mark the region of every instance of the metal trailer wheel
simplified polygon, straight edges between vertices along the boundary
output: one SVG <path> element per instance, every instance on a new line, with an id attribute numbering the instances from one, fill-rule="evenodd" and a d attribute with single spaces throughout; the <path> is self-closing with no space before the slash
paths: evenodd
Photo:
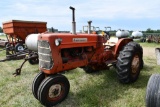
<path id="1" fill-rule="evenodd" d="M 121 83 L 131 83 L 136 81 L 139 75 L 141 67 L 142 67 L 143 59 L 142 60 L 143 53 L 142 49 L 140 45 L 134 42 L 130 42 L 125 46 L 124 47 L 120 53 L 117 59 L 117 63 L 116 65 L 118 78 Z"/>
<path id="2" fill-rule="evenodd" d="M 38 92 L 38 98 L 41 103 L 42 105 L 43 103 L 43 105 L 48 107 L 53 106 L 63 101 L 67 96 L 69 92 L 70 86 L 68 79 L 64 76 L 60 74 L 55 74 L 57 75 L 53 75 L 49 76 L 46 78 L 45 79 L 41 84 L 39 87 Z"/>
<path id="3" fill-rule="evenodd" d="M 13 50 L 9 47 L 11 47 L 11 44 L 9 43 L 8 42 L 5 46 L 6 50 L 9 50 L 7 51 Z"/>
<path id="4" fill-rule="evenodd" d="M 15 50 L 16 52 L 20 52 L 24 51 L 24 47 L 23 44 L 19 43 L 18 42 L 15 46 Z"/>
<path id="5" fill-rule="evenodd" d="M 38 89 L 41 83 L 45 78 L 45 74 L 43 72 L 39 72 L 34 79 L 32 85 L 32 92 L 35 98 L 38 99 L 37 93 L 38 91 Z"/>
<path id="6" fill-rule="evenodd" d="M 29 54 L 29 57 L 36 56 L 38 57 L 36 57 L 28 60 L 28 62 L 32 65 L 34 65 L 39 63 L 38 54 L 34 53 L 35 54 Z"/>
<path id="7" fill-rule="evenodd" d="M 150 78 L 149 79 L 147 86 L 146 93 L 146 107 L 160 107 L 160 74 L 152 74 Z"/>

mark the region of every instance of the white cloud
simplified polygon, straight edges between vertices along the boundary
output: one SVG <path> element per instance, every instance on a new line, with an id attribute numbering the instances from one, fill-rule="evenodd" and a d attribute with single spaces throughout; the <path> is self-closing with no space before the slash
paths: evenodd
<path id="1" fill-rule="evenodd" d="M 94 0 L 93 2 L 89 0 L 86 4 L 86 2 L 83 4 L 78 4 L 76 5 L 78 9 L 81 9 L 81 14 L 80 12 L 81 16 L 85 10 L 85 14 L 86 13 L 84 17 L 90 17 L 105 18 L 109 19 L 121 17 L 128 18 L 141 18 L 146 17 L 144 18 L 156 17 L 160 17 L 160 14 L 156 14 L 160 11 L 159 7 L 160 1 L 147 1 L 141 0 L 137 1 L 133 0 L 118 0 L 120 1 L 114 0 L 110 1 L 104 0 Z M 91 5 L 88 5 L 89 4 Z"/>

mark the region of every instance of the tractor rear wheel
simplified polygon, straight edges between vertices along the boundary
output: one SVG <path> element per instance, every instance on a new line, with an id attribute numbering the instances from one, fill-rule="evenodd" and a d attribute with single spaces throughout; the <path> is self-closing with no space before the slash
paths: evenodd
<path id="1" fill-rule="evenodd" d="M 117 59 L 117 64 L 116 64 L 118 79 L 121 81 L 119 82 L 126 83 L 131 83 L 136 81 L 139 75 L 140 71 L 140 70 L 143 66 L 143 58 L 142 60 L 143 52 L 141 46 L 135 42 L 129 42 L 122 50 L 122 52 L 121 50 Z"/>
<path id="2" fill-rule="evenodd" d="M 32 85 L 32 92 L 35 98 L 38 99 L 37 95 L 38 89 L 41 83 L 45 78 L 45 76 L 43 72 L 39 72 L 35 78 L 34 79 Z"/>
<path id="3" fill-rule="evenodd" d="M 56 75 L 49 76 L 46 78 L 44 80 L 41 84 L 38 90 L 38 98 L 40 102 L 44 105 L 48 107 L 53 106 L 63 101 L 67 96 L 69 92 L 70 86 L 68 79 L 64 76 L 60 74 L 56 74 Z"/>
<path id="4" fill-rule="evenodd" d="M 140 69 L 143 69 L 144 64 L 143 57 L 143 49 L 138 43 L 132 42 L 130 42 L 126 45 L 133 46 L 134 48 L 138 48 L 140 55 L 141 61 L 142 63 L 140 65 Z"/>
<path id="5" fill-rule="evenodd" d="M 150 78 L 149 79 L 147 86 L 146 93 L 146 107 L 160 107 L 160 74 L 152 74 Z"/>

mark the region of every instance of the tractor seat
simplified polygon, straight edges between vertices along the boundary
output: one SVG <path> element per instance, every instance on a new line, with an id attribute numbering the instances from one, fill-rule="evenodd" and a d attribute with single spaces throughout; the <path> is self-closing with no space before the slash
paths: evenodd
<path id="1" fill-rule="evenodd" d="M 114 37 L 112 37 L 103 45 L 111 47 L 116 46 L 114 45 L 118 42 L 118 38 Z"/>

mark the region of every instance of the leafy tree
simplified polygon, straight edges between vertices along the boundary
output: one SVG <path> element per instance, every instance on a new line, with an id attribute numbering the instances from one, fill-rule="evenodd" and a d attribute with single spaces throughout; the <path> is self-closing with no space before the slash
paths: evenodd
<path id="1" fill-rule="evenodd" d="M 0 26 L 0 33 L 3 33 L 3 30 Z"/>
<path id="2" fill-rule="evenodd" d="M 150 28 L 149 27 L 146 31 L 146 33 L 155 33 L 153 32 L 155 31 Z"/>
<path id="3" fill-rule="evenodd" d="M 160 33 L 160 29 L 157 29 L 156 33 Z"/>

